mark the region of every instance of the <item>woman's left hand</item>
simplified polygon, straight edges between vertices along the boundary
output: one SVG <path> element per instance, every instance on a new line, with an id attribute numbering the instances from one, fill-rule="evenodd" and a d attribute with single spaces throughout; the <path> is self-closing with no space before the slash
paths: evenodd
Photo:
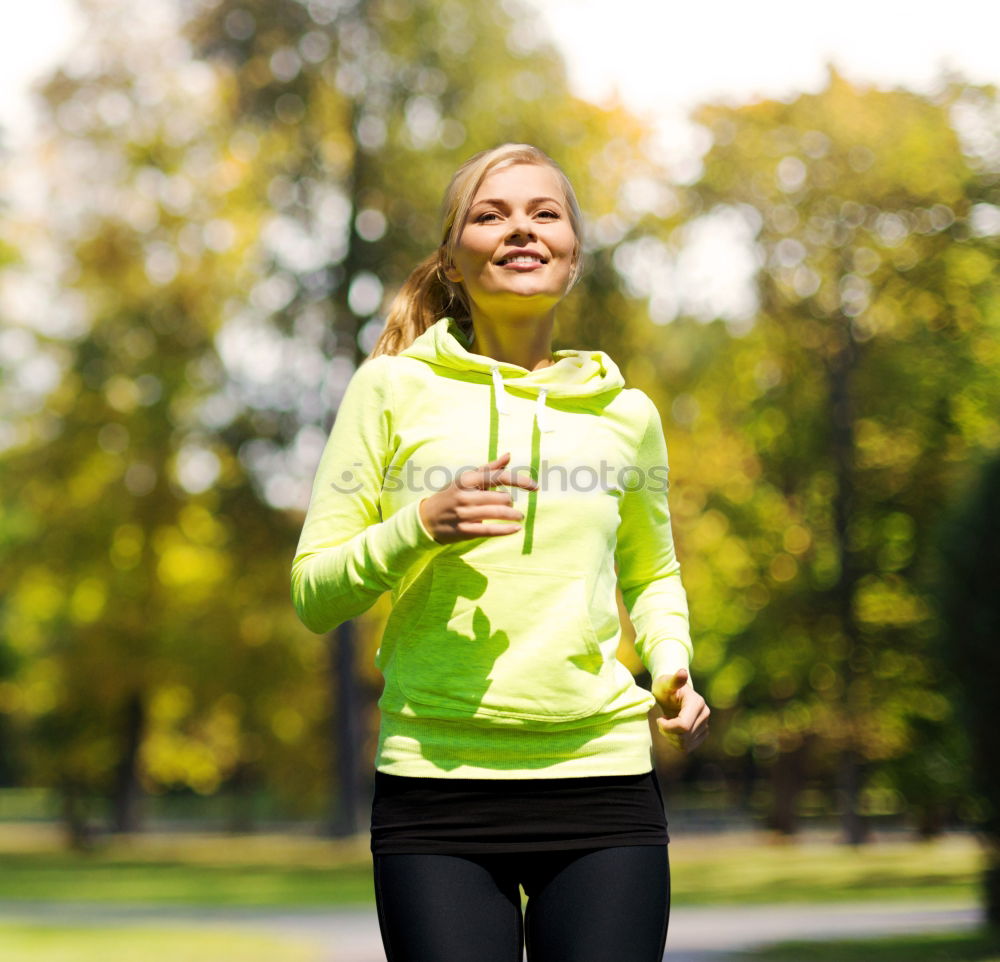
<path id="1" fill-rule="evenodd" d="M 653 680 L 652 692 L 665 717 L 656 719 L 657 728 L 681 751 L 690 751 L 697 747 L 709 733 L 708 722 L 710 711 L 705 700 L 692 686 L 687 669 L 679 669 L 673 676 L 662 675 Z"/>

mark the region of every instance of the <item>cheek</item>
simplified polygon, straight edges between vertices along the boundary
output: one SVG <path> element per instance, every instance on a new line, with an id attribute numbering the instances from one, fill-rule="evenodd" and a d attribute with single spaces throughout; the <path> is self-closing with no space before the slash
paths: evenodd
<path id="1" fill-rule="evenodd" d="M 476 270 L 480 268 L 485 260 L 489 260 L 492 251 L 486 249 L 485 245 L 473 243 L 463 243 L 455 252 L 455 262 L 466 274 L 471 270 Z"/>
<path id="2" fill-rule="evenodd" d="M 461 274 L 463 283 L 467 282 L 470 278 L 474 280 L 482 268 L 482 259 L 473 252 L 467 249 L 455 251 L 454 262 L 455 266 Z"/>
<path id="3" fill-rule="evenodd" d="M 571 228 L 566 230 L 560 230 L 548 236 L 547 241 L 549 247 L 552 252 L 562 258 L 569 259 L 573 258 L 576 246 L 576 237 Z"/>

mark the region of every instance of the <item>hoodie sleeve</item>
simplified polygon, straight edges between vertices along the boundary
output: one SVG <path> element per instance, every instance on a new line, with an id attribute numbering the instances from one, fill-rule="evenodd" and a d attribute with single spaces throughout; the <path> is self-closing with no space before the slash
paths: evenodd
<path id="1" fill-rule="evenodd" d="M 635 468 L 622 496 L 618 537 L 615 555 L 618 566 L 618 582 L 636 634 L 635 647 L 640 659 L 653 678 L 672 674 L 681 668 L 688 668 L 693 653 L 690 635 L 687 597 L 680 578 L 680 566 L 675 553 L 667 496 L 667 451 L 660 415 L 651 399 L 640 391 L 645 401 L 647 421 L 636 452 Z"/>
<path id="2" fill-rule="evenodd" d="M 441 548 L 419 519 L 419 498 L 382 520 L 379 497 L 392 452 L 392 402 L 387 357 L 364 360 L 349 381 L 315 476 L 311 496 L 291 570 L 291 598 L 300 620 L 313 631 L 320 634 L 367 610 L 387 590 L 391 590 L 413 564 Z"/>

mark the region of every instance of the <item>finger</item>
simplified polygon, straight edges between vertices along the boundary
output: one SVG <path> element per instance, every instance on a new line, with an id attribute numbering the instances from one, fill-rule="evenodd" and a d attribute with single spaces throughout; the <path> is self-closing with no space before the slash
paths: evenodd
<path id="1" fill-rule="evenodd" d="M 694 730 L 707 719 L 706 708 L 705 701 L 694 693 L 693 697 L 688 699 L 688 703 L 682 709 L 678 717 L 684 719 L 688 724 L 689 730 Z"/>
<path id="2" fill-rule="evenodd" d="M 503 518 L 518 521 L 523 520 L 524 514 L 516 508 L 500 503 L 468 505 L 460 509 L 460 516 L 462 521 L 471 522 L 482 522 L 488 519 L 499 519 Z"/>
<path id="3" fill-rule="evenodd" d="M 529 475 L 504 470 L 496 473 L 490 483 L 492 485 L 516 486 L 532 490 L 538 488 L 538 483 L 532 479 Z"/>
<path id="4" fill-rule="evenodd" d="M 683 732 L 688 732 L 693 730 L 698 719 L 700 706 L 696 704 L 682 704 L 681 709 L 675 717 L 668 717 L 664 719 L 667 729 Z"/>
<path id="5" fill-rule="evenodd" d="M 654 680 L 652 686 L 652 692 L 655 698 L 661 702 L 674 700 L 678 692 L 689 680 L 689 675 L 686 669 L 680 669 L 672 675 L 658 675 Z"/>
<path id="6" fill-rule="evenodd" d="M 509 461 L 510 451 L 500 457 L 478 468 L 464 472 L 455 480 L 459 488 L 476 489 L 486 489 L 497 485 L 523 487 L 529 489 L 538 489 L 538 483 L 531 479 L 530 475 L 521 475 L 514 471 L 505 470 L 504 465 Z"/>
<path id="7" fill-rule="evenodd" d="M 530 490 L 538 490 L 540 486 L 537 480 L 535 480 L 529 475 L 525 474 L 519 475 L 515 473 L 511 477 L 511 483 L 517 486 Z"/>
<path id="8" fill-rule="evenodd" d="M 707 726 L 693 732 L 683 732 L 673 731 L 666 726 L 661 718 L 658 722 L 660 732 L 669 740 L 674 747 L 683 752 L 692 750 L 702 743 L 708 735 Z"/>
<path id="9" fill-rule="evenodd" d="M 534 480 L 528 475 L 497 468 L 485 467 L 474 471 L 463 472 L 456 481 L 459 487 L 469 489 L 480 489 L 487 490 L 495 486 L 519 487 L 531 490 L 539 489 L 538 482 Z"/>
<path id="10" fill-rule="evenodd" d="M 511 458 L 511 452 L 507 451 L 491 461 L 470 470 L 465 471 L 456 478 L 456 485 L 460 487 L 469 488 L 481 487 L 484 479 L 499 470 Z"/>
<path id="11" fill-rule="evenodd" d="M 522 525 L 518 523 L 497 523 L 462 521 L 457 523 L 456 529 L 466 537 L 471 538 L 498 536 L 506 535 L 515 533 L 521 529 Z"/>
<path id="12" fill-rule="evenodd" d="M 464 507 L 491 504 L 500 504 L 513 505 L 513 500 L 509 492 L 498 490 L 492 490 L 488 489 L 484 490 L 476 489 L 463 495 L 459 504 Z"/>
<path id="13" fill-rule="evenodd" d="M 658 726 L 666 733 L 675 735 L 680 737 L 690 732 L 691 730 L 690 726 L 684 723 L 678 718 L 662 718 L 657 721 Z"/>
<path id="14" fill-rule="evenodd" d="M 483 475 L 489 478 L 491 484 L 512 484 L 526 486 L 537 486 L 537 482 L 532 481 L 529 475 L 523 476 L 518 476 L 516 468 L 513 472 L 509 468 L 509 463 L 512 453 L 508 451 L 479 469 Z"/>
<path id="15" fill-rule="evenodd" d="M 691 732 L 696 734 L 698 733 L 707 732 L 709 728 L 709 713 L 706 711 L 699 714 L 697 718 L 691 727 Z"/>
<path id="16" fill-rule="evenodd" d="M 511 455 L 511 451 L 506 451 L 487 463 L 481 465 L 474 470 L 478 472 L 489 472 L 501 469 L 510 459 Z"/>
<path id="17" fill-rule="evenodd" d="M 680 710 L 677 714 L 688 722 L 689 726 L 693 726 L 700 714 L 702 710 L 706 706 L 705 699 L 697 692 L 690 688 L 687 688 L 678 693 L 678 702 Z"/>
<path id="18" fill-rule="evenodd" d="M 684 746 L 682 738 L 678 733 L 667 730 L 658 722 L 658 729 L 661 735 L 667 739 L 673 747 L 680 751 L 684 751 Z"/>
<path id="19" fill-rule="evenodd" d="M 690 733 L 684 736 L 689 750 L 694 748 L 701 744 L 708 737 L 710 730 L 708 721 L 709 713 L 706 707 L 697 720 L 693 729 Z"/>

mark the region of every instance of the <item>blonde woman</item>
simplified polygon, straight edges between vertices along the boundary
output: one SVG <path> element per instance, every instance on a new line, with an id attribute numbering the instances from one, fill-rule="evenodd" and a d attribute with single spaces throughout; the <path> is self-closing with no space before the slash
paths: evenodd
<path id="1" fill-rule="evenodd" d="M 525 943 L 530 962 L 655 962 L 664 952 L 669 910 L 668 832 L 654 767 L 648 710 L 659 703 L 658 731 L 688 751 L 707 735 L 709 710 L 691 682 L 687 603 L 674 550 L 667 499 L 667 455 L 660 417 L 646 393 L 626 387 L 615 361 L 598 350 L 550 350 L 556 309 L 581 272 L 581 215 L 572 187 L 557 164 L 532 145 L 507 144 L 474 156 L 456 172 L 444 197 L 442 243 L 413 273 L 398 295 L 376 347 L 350 380 L 321 460 L 292 569 L 292 599 L 304 624 L 322 633 L 367 609 L 387 590 L 393 604 L 375 661 L 384 676 L 370 833 L 378 916 L 388 962 L 519 962 Z M 636 649 L 654 680 L 651 695 L 615 657 L 620 634 L 616 583 L 636 629 Z"/>

